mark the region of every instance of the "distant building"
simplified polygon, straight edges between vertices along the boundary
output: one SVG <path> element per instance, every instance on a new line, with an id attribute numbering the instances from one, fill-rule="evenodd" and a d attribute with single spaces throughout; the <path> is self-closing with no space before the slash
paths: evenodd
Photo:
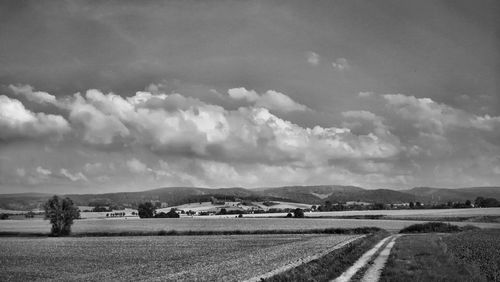
<path id="1" fill-rule="evenodd" d="M 168 207 L 168 203 L 165 202 L 161 202 L 161 208 L 167 208 Z"/>

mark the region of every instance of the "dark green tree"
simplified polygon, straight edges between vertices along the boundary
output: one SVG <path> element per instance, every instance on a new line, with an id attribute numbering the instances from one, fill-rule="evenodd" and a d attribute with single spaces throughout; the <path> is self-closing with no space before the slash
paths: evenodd
<path id="1" fill-rule="evenodd" d="M 179 218 L 180 216 L 176 211 L 174 208 L 170 208 L 172 209 L 167 213 L 167 217 L 172 218 Z"/>
<path id="2" fill-rule="evenodd" d="M 294 217 L 297 218 L 304 218 L 304 213 L 302 209 L 298 208 L 297 208 L 292 212 L 294 213 Z"/>
<path id="3" fill-rule="evenodd" d="M 55 195 L 44 204 L 45 215 L 45 219 L 49 219 L 51 224 L 52 224 L 51 233 L 54 236 L 65 236 L 71 234 L 71 225 L 73 224 L 73 220 L 80 218 L 80 213 L 78 209 L 70 198 L 65 198 L 63 199 Z"/>
<path id="4" fill-rule="evenodd" d="M 138 214 L 140 218 L 153 218 L 156 209 L 154 205 L 150 202 L 147 202 L 139 204 L 138 209 Z"/>

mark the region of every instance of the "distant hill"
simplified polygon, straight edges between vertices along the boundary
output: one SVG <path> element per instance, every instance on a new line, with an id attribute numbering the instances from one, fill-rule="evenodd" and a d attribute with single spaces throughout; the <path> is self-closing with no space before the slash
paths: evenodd
<path id="1" fill-rule="evenodd" d="M 500 187 L 475 187 L 465 188 L 451 189 L 439 188 L 421 187 L 417 187 L 409 190 L 404 190 L 403 192 L 413 195 L 421 202 L 438 202 L 438 203 L 451 201 L 454 202 L 460 201 L 461 202 L 468 200 L 474 201 L 479 196 L 486 198 L 493 198 L 500 199 Z"/>
<path id="2" fill-rule="evenodd" d="M 354 186 L 326 185 L 319 186 L 293 186 L 249 189 L 239 188 L 223 188 L 215 189 L 192 187 L 178 187 L 160 188 L 151 190 L 135 192 L 124 192 L 100 194 L 74 194 L 64 195 L 69 197 L 78 205 L 86 206 L 91 204 L 128 206 L 132 207 L 144 201 L 155 201 L 164 202 L 171 206 L 195 202 L 209 201 L 213 197 L 222 200 L 231 201 L 237 198 L 242 200 L 255 201 L 264 201 L 271 200 L 313 204 L 322 204 L 326 201 L 336 202 L 359 201 L 377 203 L 395 203 L 412 202 L 432 203 L 463 202 L 467 200 L 473 201 L 478 197 L 493 198 L 500 199 L 500 187 L 476 187 L 453 189 L 422 187 L 413 188 L 408 190 L 395 190 L 383 189 L 369 190 Z M 0 194 L 0 209 L 15 210 L 27 210 L 41 208 L 42 204 L 53 194 L 33 193 L 24 193 L 22 194 Z"/>
<path id="3" fill-rule="evenodd" d="M 258 189 L 258 192 L 264 195 L 285 198 L 297 202 L 316 204 L 324 203 L 325 201 L 329 201 L 333 203 L 351 201 L 358 201 L 378 203 L 398 203 L 415 201 L 415 195 L 393 190 L 383 189 L 369 190 L 354 186 L 325 185 L 323 186 L 290 186 L 286 187 Z"/>

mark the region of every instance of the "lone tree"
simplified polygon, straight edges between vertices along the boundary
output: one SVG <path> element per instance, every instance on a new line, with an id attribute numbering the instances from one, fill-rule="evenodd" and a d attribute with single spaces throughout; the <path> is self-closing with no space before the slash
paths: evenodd
<path id="1" fill-rule="evenodd" d="M 52 226 L 51 231 L 51 235 L 56 236 L 63 236 L 71 234 L 71 225 L 73 224 L 73 220 L 80 218 L 80 213 L 78 209 L 70 198 L 65 198 L 63 199 L 55 195 L 44 204 L 45 215 L 45 219 L 49 219 Z"/>
<path id="2" fill-rule="evenodd" d="M 138 209 L 138 214 L 140 218 L 153 218 L 156 209 L 154 205 L 150 202 L 147 202 L 139 204 Z"/>
<path id="3" fill-rule="evenodd" d="M 302 209 L 298 208 L 297 208 L 292 212 L 294 213 L 294 217 L 297 218 L 304 218 L 304 213 Z"/>

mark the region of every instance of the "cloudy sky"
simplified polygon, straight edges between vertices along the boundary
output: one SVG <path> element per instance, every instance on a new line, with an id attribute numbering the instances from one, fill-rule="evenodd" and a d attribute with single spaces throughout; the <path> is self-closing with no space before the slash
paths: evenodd
<path id="1" fill-rule="evenodd" d="M 458 187 L 500 185 L 500 95 L 498 86 L 500 41 L 500 2 L 494 0 L 466 1 L 152 1 L 12 1 L 0 2 L 0 192 L 44 192 L 73 193 L 131 191 L 170 186 L 227 187 L 258 187 L 325 184 L 358 185 L 367 188 L 410 188 L 416 186 Z"/>

